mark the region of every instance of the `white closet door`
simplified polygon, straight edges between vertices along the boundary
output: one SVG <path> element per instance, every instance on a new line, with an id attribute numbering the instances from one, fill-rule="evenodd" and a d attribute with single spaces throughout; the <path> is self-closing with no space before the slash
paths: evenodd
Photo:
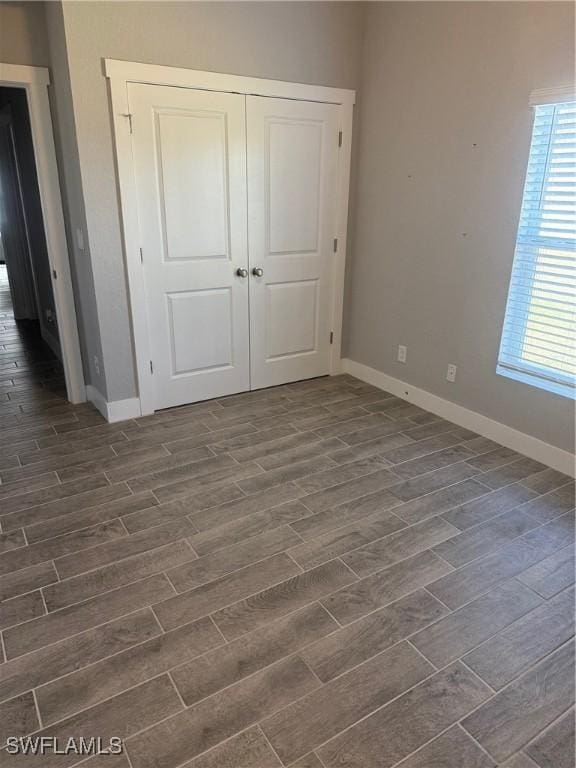
<path id="1" fill-rule="evenodd" d="M 133 123 L 133 147 L 151 354 L 156 400 L 155 409 L 165 408 L 249 389 L 248 277 L 236 276 L 237 269 L 247 269 L 245 96 L 141 84 L 129 84 L 129 100 Z"/>
<path id="2" fill-rule="evenodd" d="M 338 151 L 338 106 L 291 100 L 247 96 L 248 195 L 249 204 L 248 227 L 250 270 L 250 307 L 251 387 L 255 389 L 327 374 L 329 370 L 336 198 Z M 254 275 L 252 270 L 261 270 L 261 276 Z"/>

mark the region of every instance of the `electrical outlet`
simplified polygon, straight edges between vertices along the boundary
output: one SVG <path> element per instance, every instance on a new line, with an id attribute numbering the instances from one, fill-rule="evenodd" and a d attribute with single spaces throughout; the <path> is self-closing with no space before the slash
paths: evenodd
<path id="1" fill-rule="evenodd" d="M 446 379 L 448 381 L 452 383 L 454 383 L 456 379 L 457 370 L 457 366 L 452 364 L 449 364 L 447 368 Z"/>
<path id="2" fill-rule="evenodd" d="M 407 357 L 407 347 L 403 345 L 398 345 L 397 361 L 401 363 L 406 363 Z"/>

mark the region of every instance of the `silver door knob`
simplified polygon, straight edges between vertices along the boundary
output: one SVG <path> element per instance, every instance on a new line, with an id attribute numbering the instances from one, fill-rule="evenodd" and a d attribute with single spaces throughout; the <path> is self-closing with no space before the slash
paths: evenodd
<path id="1" fill-rule="evenodd" d="M 256 267 L 252 269 L 252 274 L 257 277 L 262 277 L 264 273 L 263 269 L 259 267 Z"/>
<path id="2" fill-rule="evenodd" d="M 248 275 L 248 270 L 245 268 L 238 268 L 236 271 L 236 275 L 242 278 L 246 278 Z"/>

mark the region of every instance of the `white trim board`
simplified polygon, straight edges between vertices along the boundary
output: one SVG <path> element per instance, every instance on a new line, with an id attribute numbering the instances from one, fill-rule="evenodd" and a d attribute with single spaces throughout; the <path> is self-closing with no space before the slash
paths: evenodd
<path id="1" fill-rule="evenodd" d="M 141 415 L 153 414 L 155 401 L 153 378 L 150 368 L 151 360 L 145 290 L 140 252 L 141 242 L 139 231 L 138 212 L 129 117 L 128 84 L 133 82 L 254 95 L 337 104 L 340 108 L 340 129 L 342 133 L 342 143 L 338 167 L 338 209 L 335 235 L 338 239 L 338 250 L 333 259 L 333 285 L 332 330 L 334 335 L 331 353 L 330 374 L 336 374 L 340 368 L 345 267 L 353 108 L 355 101 L 355 91 L 321 86 L 293 83 L 110 59 L 105 59 L 105 72 L 110 84 L 115 154 L 119 188 L 124 252 L 127 269 L 137 381 Z"/>
<path id="2" fill-rule="evenodd" d="M 340 104 L 346 104 L 351 107 L 355 102 L 355 91 L 330 87 L 289 82 L 175 67 L 111 59 L 105 59 L 105 74 L 112 81 L 145 83 L 243 94 Z"/>
<path id="3" fill-rule="evenodd" d="M 109 423 L 123 421 L 139 417 L 141 414 L 139 398 L 132 398 L 116 401 L 106 401 L 103 395 L 92 385 L 86 385 L 86 391 L 87 399 L 91 402 Z"/>
<path id="4" fill-rule="evenodd" d="M 385 391 L 389 392 L 441 417 L 473 431 L 502 445 L 525 455 L 572 477 L 575 477 L 575 456 L 570 453 L 473 411 L 425 391 L 381 372 L 373 368 L 343 357 L 342 361 L 342 371 Z"/>
<path id="5" fill-rule="evenodd" d="M 83 372 L 73 291 L 70 271 L 59 180 L 47 87 L 50 81 L 47 68 L 0 63 L 0 86 L 22 88 L 26 92 L 41 204 L 50 269 L 53 275 L 52 282 L 62 358 L 68 398 L 73 404 L 86 401 L 86 391 Z"/>
<path id="6" fill-rule="evenodd" d="M 561 103 L 572 101 L 576 98 L 576 84 L 566 85 L 566 86 L 541 89 L 535 90 L 531 92 L 529 100 L 530 106 L 535 106 L 548 104 Z"/>

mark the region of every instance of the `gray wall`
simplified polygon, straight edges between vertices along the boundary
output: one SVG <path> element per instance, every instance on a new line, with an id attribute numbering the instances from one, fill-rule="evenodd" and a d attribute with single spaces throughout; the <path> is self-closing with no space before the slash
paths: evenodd
<path id="1" fill-rule="evenodd" d="M 100 3 L 64 3 L 63 11 L 75 124 L 100 329 L 108 400 L 130 398 L 136 392 L 124 261 L 122 252 L 107 83 L 103 75 L 102 59 L 107 57 L 293 81 L 354 88 L 358 86 L 361 47 L 363 6 L 353 3 L 308 2 L 285 3 L 136 3 L 130 2 Z"/>
<path id="2" fill-rule="evenodd" d="M 50 62 L 49 52 L 45 26 L 43 3 L 37 2 L 0 2 L 0 60 L 4 63 L 34 66 L 48 66 Z"/>
<path id="3" fill-rule="evenodd" d="M 86 232 L 86 222 L 80 166 L 77 143 L 63 15 L 60 3 L 49 2 L 45 4 L 47 34 L 51 64 L 51 84 L 49 90 L 66 230 L 84 371 L 86 383 L 93 384 L 106 398 L 107 392 L 104 374 L 99 321 L 97 309 L 89 244 L 86 237 L 84 252 L 78 248 L 75 235 L 76 227 Z"/>
<path id="4" fill-rule="evenodd" d="M 495 370 L 512 260 L 533 118 L 528 103 L 531 90 L 570 84 L 574 74 L 574 9 L 567 3 L 372 3 L 367 11 L 360 118 L 359 161 L 353 252 L 348 271 L 345 355 L 564 449 L 573 450 L 573 404 L 570 400 L 496 375 Z M 458 365 L 457 383 L 451 385 L 444 379 L 448 362 Z M 398 343 L 408 346 L 407 365 L 395 362 Z"/>
<path id="5" fill-rule="evenodd" d="M 72 221 L 82 224 L 84 214 L 79 162 L 75 135 L 73 110 L 69 80 L 66 45 L 61 7 L 58 2 L 0 2 L 0 61 L 13 64 L 50 67 L 51 83 L 49 90 L 64 210 L 79 331 L 86 380 L 94 384 L 106 395 L 104 376 L 98 377 L 93 361 L 94 356 L 102 358 L 98 321 L 89 253 L 79 254 L 74 248 Z"/>

